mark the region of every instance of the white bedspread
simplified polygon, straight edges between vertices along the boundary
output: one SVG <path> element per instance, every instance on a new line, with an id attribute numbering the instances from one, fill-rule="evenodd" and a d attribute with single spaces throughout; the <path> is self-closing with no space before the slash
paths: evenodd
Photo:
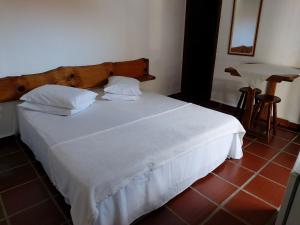
<path id="1" fill-rule="evenodd" d="M 182 191 L 198 179 L 204 176 L 223 162 L 226 157 L 242 158 L 242 138 L 245 132 L 242 126 L 234 117 L 191 104 L 186 103 L 155 94 L 147 93 L 142 96 L 140 100 L 134 103 L 97 101 L 91 108 L 79 115 L 72 117 L 62 117 L 19 109 L 21 139 L 32 148 L 37 159 L 41 161 L 48 175 L 58 189 L 71 204 L 71 214 L 74 225 L 96 225 L 128 224 L 138 217 L 160 206 Z"/>
<path id="2" fill-rule="evenodd" d="M 66 190 L 72 206 L 74 224 L 94 224 L 98 216 L 97 203 L 102 201 L 108 196 L 115 194 L 119 189 L 125 186 L 133 179 L 141 174 L 147 174 L 169 161 L 183 154 L 192 147 L 204 145 L 215 138 L 235 132 L 240 133 L 242 138 L 244 130 L 236 120 L 223 114 L 214 113 L 210 110 L 206 109 L 190 104 L 185 105 L 162 113 L 144 118 L 125 124 L 52 146 L 49 160 L 50 164 L 52 181 L 58 186 L 60 190 Z M 241 158 L 241 152 L 230 152 L 228 155 L 234 158 Z"/>

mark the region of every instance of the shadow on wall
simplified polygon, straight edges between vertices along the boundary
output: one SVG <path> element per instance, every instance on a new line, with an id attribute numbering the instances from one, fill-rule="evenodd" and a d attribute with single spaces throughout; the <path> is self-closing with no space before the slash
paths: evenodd
<path id="1" fill-rule="evenodd" d="M 0 103 L 0 138 L 12 135 L 14 135 L 18 129 L 16 113 L 15 114 L 17 102 L 9 102 L 7 103 Z"/>
<path id="2" fill-rule="evenodd" d="M 289 107 L 282 107 L 278 109 L 282 111 L 282 115 L 287 115 L 286 117 L 289 121 L 293 118 L 298 118 L 298 122 L 294 121 L 299 124 L 300 122 L 300 109 L 299 105 L 300 91 L 300 77 L 291 83 L 285 83 L 283 82 L 278 85 L 279 86 L 280 96 L 282 99 L 282 103 L 280 103 Z M 284 86 L 283 87 L 282 86 L 280 90 L 280 85 Z M 282 94 L 285 93 L 285 95 Z M 299 104 L 294 104 L 297 103 Z"/>
<path id="3" fill-rule="evenodd" d="M 240 92 L 238 91 L 241 87 L 245 86 L 243 82 L 235 80 L 217 77 L 214 79 L 211 99 L 215 101 L 220 102 L 236 107 L 237 104 L 240 97 Z"/>
<path id="4" fill-rule="evenodd" d="M 163 94 L 173 94 L 180 91 L 183 50 L 185 16 L 185 8 L 186 0 L 173 0 L 171 5 L 170 1 L 152 0 L 148 1 L 150 14 L 149 17 L 149 47 L 150 69 L 150 73 L 157 75 L 163 74 L 166 76 L 157 76 L 156 88 L 152 82 L 147 85 L 150 90 L 154 90 Z"/>

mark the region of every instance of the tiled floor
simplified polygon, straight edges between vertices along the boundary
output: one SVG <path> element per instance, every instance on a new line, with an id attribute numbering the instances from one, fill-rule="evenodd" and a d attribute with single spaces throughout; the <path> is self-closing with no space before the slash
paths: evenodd
<path id="1" fill-rule="evenodd" d="M 240 160 L 228 160 L 206 177 L 196 182 L 188 189 L 161 208 L 141 218 L 133 224 L 137 225 L 198 225 L 202 224 L 211 225 L 243 225 L 247 224 L 260 225 L 274 224 L 277 210 L 281 203 L 290 171 L 300 150 L 300 134 L 281 129 L 269 145 L 260 140 L 246 137 L 244 143 L 244 157 Z M 31 152 L 14 137 L 0 140 L 0 225 L 67 225 L 72 223 L 70 217 L 69 206 L 65 204 L 63 198 L 51 184 L 40 164 L 34 158 Z"/>

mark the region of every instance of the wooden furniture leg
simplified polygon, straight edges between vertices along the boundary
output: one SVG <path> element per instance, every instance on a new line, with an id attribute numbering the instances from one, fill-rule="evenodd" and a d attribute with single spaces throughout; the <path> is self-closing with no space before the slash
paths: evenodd
<path id="1" fill-rule="evenodd" d="M 244 108 L 244 107 L 242 108 L 241 106 L 244 101 L 245 103 L 245 99 L 246 95 L 243 91 L 239 99 L 237 106 L 237 112 L 238 110 L 237 115 L 238 116 L 236 117 L 241 118 L 242 112 L 241 112 Z"/>
<path id="2" fill-rule="evenodd" d="M 263 111 L 262 109 L 263 107 L 263 101 L 259 101 L 255 107 L 254 113 L 252 118 L 253 122 L 252 123 L 252 127 L 256 127 L 257 125 L 258 120 L 260 117 Z"/>
<path id="3" fill-rule="evenodd" d="M 251 128 L 251 120 L 253 112 L 253 104 L 255 97 L 255 89 L 252 89 L 250 86 L 249 88 L 246 95 L 247 95 L 247 99 L 245 109 L 245 113 L 243 114 L 242 123 L 244 127 L 246 130 L 250 128 Z"/>
<path id="4" fill-rule="evenodd" d="M 277 129 L 277 104 L 275 103 L 273 103 L 273 132 L 275 136 L 277 132 L 276 133 Z"/>
<path id="5" fill-rule="evenodd" d="M 277 122 L 277 105 L 281 100 L 280 98 L 276 96 L 272 96 L 263 94 L 264 95 L 259 95 L 255 98 L 258 102 L 258 104 L 256 104 L 254 114 L 252 120 L 253 128 L 261 118 L 262 114 L 265 113 L 266 119 L 263 121 L 266 121 L 266 125 L 265 132 L 261 133 L 261 135 L 267 138 L 268 142 L 270 141 L 271 136 L 272 132 L 272 128 L 273 128 L 273 133 L 276 134 Z M 271 129 L 272 124 L 273 126 Z M 259 132 L 256 133 L 259 134 Z"/>
<path id="6" fill-rule="evenodd" d="M 242 93 L 239 99 L 237 106 L 238 109 L 240 109 L 245 96 L 245 93 Z"/>
<path id="7" fill-rule="evenodd" d="M 266 132 L 267 132 L 266 134 L 268 142 L 270 141 L 270 137 L 271 123 L 271 119 L 272 105 L 273 105 L 272 103 L 268 103 L 267 106 L 267 128 Z"/>
<path id="8" fill-rule="evenodd" d="M 274 96 L 275 94 L 277 83 L 277 81 L 268 81 L 267 86 L 266 94 L 269 95 L 270 95 Z"/>
<path id="9" fill-rule="evenodd" d="M 247 92 L 244 96 L 244 100 L 242 105 L 242 109 L 245 109 L 246 107 L 247 99 L 248 97 Z"/>

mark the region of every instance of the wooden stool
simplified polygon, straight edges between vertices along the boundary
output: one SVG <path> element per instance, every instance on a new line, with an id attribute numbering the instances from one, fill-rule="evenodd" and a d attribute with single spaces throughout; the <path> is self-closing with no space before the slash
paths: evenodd
<path id="1" fill-rule="evenodd" d="M 244 112 L 246 104 L 247 96 L 249 88 L 250 87 L 242 87 L 244 88 L 240 88 L 239 90 L 241 93 L 241 95 L 238 102 L 237 109 L 237 117 L 240 119 L 242 115 L 243 111 Z M 254 90 L 255 92 L 255 96 L 256 96 L 262 93 L 262 91 L 260 89 L 256 88 Z M 255 97 L 255 105 L 256 103 L 257 105 L 256 99 Z"/>
<path id="2" fill-rule="evenodd" d="M 257 102 L 254 108 L 253 121 L 255 126 L 260 117 L 261 117 L 264 110 L 265 108 L 267 113 L 266 116 L 267 125 L 266 128 L 266 135 L 269 143 L 270 138 L 271 122 L 271 118 L 273 117 L 273 131 L 274 135 L 276 135 L 277 121 L 277 103 L 281 102 L 281 100 L 279 97 L 270 95 L 263 94 L 261 95 L 257 95 L 256 98 L 256 102 Z M 273 109 L 273 116 L 270 114 L 272 114 L 272 107 Z"/>

